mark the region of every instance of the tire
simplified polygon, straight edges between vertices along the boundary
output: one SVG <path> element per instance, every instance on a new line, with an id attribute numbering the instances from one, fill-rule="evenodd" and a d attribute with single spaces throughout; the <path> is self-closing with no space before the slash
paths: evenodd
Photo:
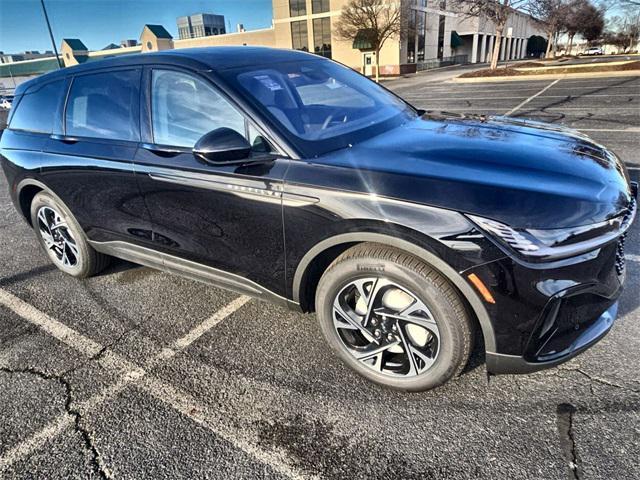
<path id="1" fill-rule="evenodd" d="M 30 209 L 31 223 L 41 246 L 56 267 L 62 271 L 76 278 L 88 278 L 102 271 L 110 263 L 110 257 L 96 251 L 90 246 L 82 229 L 67 207 L 51 195 L 45 192 L 40 192 L 33 199 Z"/>
<path id="2" fill-rule="evenodd" d="M 474 325 L 461 297 L 445 278 L 422 260 L 400 250 L 380 244 L 364 243 L 352 247 L 337 258 L 327 269 L 321 278 L 316 293 L 316 310 L 321 329 L 330 346 L 349 367 L 370 380 L 389 388 L 407 391 L 422 391 L 434 388 L 461 374 L 469 358 L 473 345 Z M 375 352 L 377 348 L 386 350 L 367 359 L 368 353 Z M 380 339 L 370 342 L 377 334 L 381 334 Z M 365 333 L 361 327 L 368 321 Z M 359 320 L 360 327 L 354 324 L 354 319 Z M 345 318 L 350 312 L 352 321 Z M 406 355 L 406 351 L 412 351 L 413 355 Z"/>

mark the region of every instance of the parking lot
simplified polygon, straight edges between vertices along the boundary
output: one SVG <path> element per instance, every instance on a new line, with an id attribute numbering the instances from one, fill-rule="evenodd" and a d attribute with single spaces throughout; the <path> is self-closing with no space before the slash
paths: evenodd
<path id="1" fill-rule="evenodd" d="M 33 234 L 11 206 L 4 177 L 0 175 L 0 408 L 0 477 L 5 478 L 404 478 L 513 478 L 552 479 L 639 478 L 640 446 L 640 222 L 636 222 L 628 239 L 627 289 L 621 300 L 620 317 L 612 333 L 594 348 L 560 368 L 527 376 L 487 377 L 481 353 L 477 351 L 461 378 L 429 393 L 409 394 L 385 390 L 369 383 L 343 366 L 330 352 L 312 315 L 304 315 L 157 271 L 119 261 L 95 279 L 77 281 L 56 271 L 39 248 Z M 392 81 L 387 85 L 419 108 L 528 117 L 578 128 L 614 150 L 627 162 L 636 181 L 640 164 L 640 77 L 474 84 L 430 83 L 426 75 Z"/>

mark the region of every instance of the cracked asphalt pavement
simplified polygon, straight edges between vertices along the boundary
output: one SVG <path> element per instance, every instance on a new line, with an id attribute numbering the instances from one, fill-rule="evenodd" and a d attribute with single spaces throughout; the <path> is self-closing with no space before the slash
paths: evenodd
<path id="1" fill-rule="evenodd" d="M 324 343 L 315 318 L 150 269 L 118 261 L 100 276 L 82 282 L 66 276 L 49 265 L 32 232 L 11 206 L 4 177 L 0 176 L 0 381 L 0 478 L 380 478 L 429 478 L 634 479 L 640 477 L 640 370 L 640 224 L 633 225 L 628 242 L 627 288 L 621 300 L 620 317 L 611 333 L 592 349 L 559 368 L 530 375 L 487 378 L 481 353 L 477 351 L 460 379 L 433 391 L 416 395 L 385 390 L 364 380 L 343 366 Z M 579 127 L 620 154 L 638 181 L 640 136 L 639 77 L 559 82 L 513 114 Z M 549 82 L 478 85 L 427 83 L 422 76 L 390 82 L 388 86 L 423 108 L 505 114 L 547 86 Z"/>

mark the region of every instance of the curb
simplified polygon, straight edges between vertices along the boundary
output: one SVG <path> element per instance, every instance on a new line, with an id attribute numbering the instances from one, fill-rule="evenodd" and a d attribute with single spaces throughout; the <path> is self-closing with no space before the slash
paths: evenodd
<path id="1" fill-rule="evenodd" d="M 592 78 L 617 77 L 621 77 L 640 76 L 640 70 L 630 70 L 627 71 L 593 72 L 562 74 L 548 74 L 534 75 L 512 76 L 484 77 L 463 78 L 457 77 L 452 79 L 451 82 L 456 83 L 487 83 L 510 82 L 527 81 L 544 80 Z"/>

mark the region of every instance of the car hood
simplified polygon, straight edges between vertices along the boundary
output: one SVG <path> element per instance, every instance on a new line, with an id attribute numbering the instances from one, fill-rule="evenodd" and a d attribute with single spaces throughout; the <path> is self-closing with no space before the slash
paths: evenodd
<path id="1" fill-rule="evenodd" d="M 631 200 L 630 181 L 625 168 L 613 153 L 577 131 L 544 123 L 501 117 L 468 116 L 438 112 L 428 112 L 418 119 L 342 151 L 332 153 L 321 159 L 322 163 L 354 168 L 361 180 L 360 185 L 371 193 L 487 217 L 517 228 L 560 228 L 586 225 L 606 220 L 624 213 Z"/>

